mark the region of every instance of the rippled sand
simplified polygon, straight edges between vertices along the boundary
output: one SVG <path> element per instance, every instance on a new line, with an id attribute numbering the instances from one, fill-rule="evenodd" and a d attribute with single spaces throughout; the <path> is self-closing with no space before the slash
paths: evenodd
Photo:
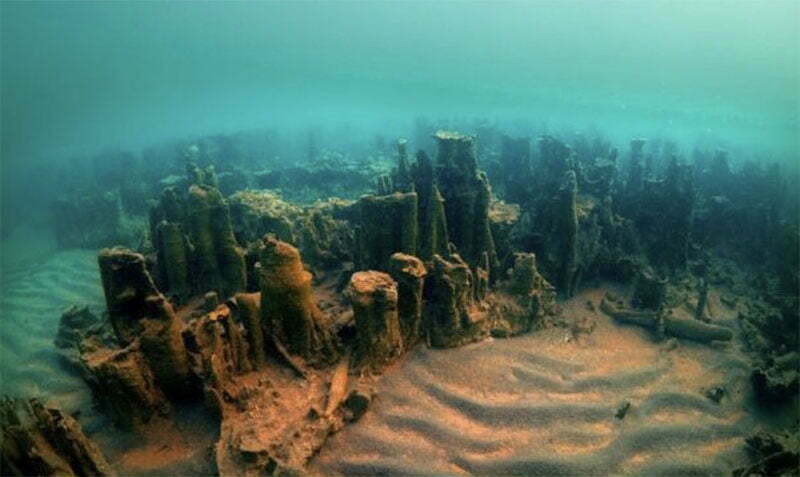
<path id="1" fill-rule="evenodd" d="M 13 256 L 12 247 L 4 250 L 1 303 L 2 323 L 0 327 L 0 370 L 3 392 L 16 396 L 41 396 L 45 402 L 52 403 L 71 413 L 78 411 L 86 414 L 91 408 L 90 394 L 82 380 L 68 371 L 58 359 L 53 342 L 62 312 L 74 304 L 88 304 L 93 312 L 99 315 L 104 307 L 104 302 L 95 252 L 81 250 L 72 250 L 20 256 Z"/>
<path id="2" fill-rule="evenodd" d="M 620 326 L 584 306 L 588 298 L 598 303 L 604 289 L 589 290 L 564 305 L 566 318 L 592 320 L 597 324 L 592 334 L 573 336 L 566 328 L 555 328 L 508 340 L 492 340 L 452 350 L 431 350 L 420 347 L 386 374 L 372 409 L 362 420 L 334 436 L 312 462 L 311 471 L 323 474 L 441 474 L 628 475 L 727 474 L 745 461 L 743 438 L 754 428 L 755 420 L 746 410 L 750 401 L 747 367 L 735 345 L 717 348 L 683 342 L 674 349 L 652 340 L 642 329 Z M 83 382 L 60 365 L 52 344 L 62 310 L 75 303 L 88 304 L 99 314 L 104 302 L 93 251 L 64 251 L 45 255 L 4 260 L 2 302 L 3 324 L 0 328 L 0 366 L 4 391 L 16 395 L 38 395 L 70 412 L 80 411 L 83 425 L 117 461 L 119 468 L 137 474 L 155 472 L 162 465 L 136 461 L 137 451 L 172 439 L 153 439 L 154 444 L 130 442 L 120 454 L 120 436 L 106 428 L 104 420 L 91 411 L 91 398 Z M 189 443 L 168 447 L 180 455 L 163 457 L 165 461 L 198 461 L 203 450 Z M 729 391 L 718 405 L 702 395 L 705 388 L 722 385 Z M 623 420 L 613 417 L 620 404 L 629 400 L 632 406 Z"/>
<path id="3" fill-rule="evenodd" d="M 590 297 L 597 303 L 604 290 L 588 290 L 565 305 L 565 317 L 595 320 L 595 331 L 574 338 L 565 328 L 555 328 L 508 340 L 496 340 L 451 350 L 418 349 L 384 378 L 376 403 L 363 420 L 334 436 L 311 465 L 317 473 L 359 474 L 604 475 L 614 474 L 641 475 L 728 474 L 745 460 L 744 439 L 755 421 L 744 409 L 749 399 L 748 368 L 734 345 L 720 349 L 684 343 L 675 348 L 654 342 L 643 330 L 619 326 L 603 315 L 589 311 L 584 304 Z M 723 385 L 729 392 L 718 405 L 703 395 L 705 388 Z M 632 404 L 623 420 L 614 417 L 623 400 Z"/>

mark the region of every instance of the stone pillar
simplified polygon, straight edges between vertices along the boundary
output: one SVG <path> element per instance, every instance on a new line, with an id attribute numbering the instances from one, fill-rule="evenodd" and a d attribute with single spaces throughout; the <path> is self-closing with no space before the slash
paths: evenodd
<path id="1" fill-rule="evenodd" d="M 363 270 L 369 269 L 388 270 L 389 258 L 394 252 L 400 252 L 412 255 L 416 253 L 418 230 L 418 198 L 415 192 L 397 193 L 381 196 L 371 196 L 363 197 L 357 204 L 360 218 L 357 233 L 357 239 L 358 249 L 356 253 L 358 269 Z"/>
<path id="2" fill-rule="evenodd" d="M 379 369 L 401 354 L 403 345 L 398 315 L 398 298 L 397 283 L 386 273 L 375 271 L 362 271 L 352 275 L 347 291 L 353 308 L 357 337 L 356 360 L 358 366 L 375 369 Z"/>
<path id="3" fill-rule="evenodd" d="M 155 378 L 138 347 L 138 342 L 123 349 L 111 350 L 100 346 L 90 350 L 84 349 L 81 355 L 83 365 L 87 371 L 86 380 L 95 397 L 102 407 L 107 410 L 116 424 L 126 428 L 132 428 L 136 425 L 148 421 L 155 415 L 166 415 L 170 407 L 156 382 Z"/>
<path id="4" fill-rule="evenodd" d="M 261 304 L 262 318 L 268 338 L 276 341 L 290 353 L 298 355 L 311 362 L 329 362 L 335 360 L 336 354 L 330 334 L 320 311 L 314 301 L 311 284 L 312 276 L 304 267 L 298 250 L 290 244 L 271 238 L 265 238 L 260 252 L 261 296 Z"/>
<path id="5" fill-rule="evenodd" d="M 417 256 L 426 261 L 430 261 L 435 254 L 446 255 L 449 239 L 443 198 L 436 184 L 435 172 L 430 160 L 424 151 L 419 151 L 413 173 L 414 187 L 418 194 L 419 235 Z"/>
<path id="6" fill-rule="evenodd" d="M 396 253 L 391 256 L 389 270 L 391 276 L 398 284 L 398 306 L 401 332 L 405 349 L 410 349 L 420 339 L 422 320 L 422 299 L 424 279 L 427 271 L 422 261 L 416 257 L 400 253 Z"/>
<path id="7" fill-rule="evenodd" d="M 145 266 L 145 261 L 142 255 L 123 248 L 102 249 L 98 256 L 98 260 L 110 321 L 120 343 L 125 346 L 140 338 L 142 351 L 160 386 L 171 396 L 182 396 L 187 392 L 190 375 L 185 347 L 181 337 L 182 326 L 171 305 L 158 290 Z"/>
<path id="8" fill-rule="evenodd" d="M 473 267 L 478 265 L 484 252 L 488 253 L 491 263 L 497 264 L 496 254 L 489 224 L 488 214 L 491 192 L 488 180 L 484 173 L 477 170 L 477 161 L 473 137 L 454 132 L 438 131 L 435 135 L 439 148 L 437 159 L 437 180 L 439 188 L 444 199 L 449 238 L 457 247 L 462 257 Z"/>

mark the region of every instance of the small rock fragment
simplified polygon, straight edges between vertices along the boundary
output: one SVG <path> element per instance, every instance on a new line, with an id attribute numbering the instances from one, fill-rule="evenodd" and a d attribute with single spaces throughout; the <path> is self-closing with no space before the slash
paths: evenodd
<path id="1" fill-rule="evenodd" d="M 620 420 L 624 419 L 631 406 L 631 404 L 629 401 L 625 401 L 620 404 L 615 414 L 615 418 Z"/>

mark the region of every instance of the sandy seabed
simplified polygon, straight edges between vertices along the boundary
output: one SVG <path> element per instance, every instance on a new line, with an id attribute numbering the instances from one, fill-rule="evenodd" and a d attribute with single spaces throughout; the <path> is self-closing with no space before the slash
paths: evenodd
<path id="1" fill-rule="evenodd" d="M 312 469 L 321 474 L 337 474 L 620 475 L 724 475 L 747 462 L 744 439 L 752 431 L 757 419 L 746 410 L 752 401 L 748 366 L 736 344 L 718 348 L 684 342 L 657 343 L 641 328 L 621 326 L 585 305 L 588 299 L 598 304 L 608 287 L 586 290 L 563 305 L 565 317 L 595 323 L 592 333 L 575 335 L 569 328 L 552 328 L 508 340 L 492 340 L 452 350 L 417 349 L 406 361 L 385 376 L 372 410 L 360 422 L 335 435 L 312 463 Z M 719 385 L 727 390 L 719 405 L 705 396 L 705 391 Z M 631 406 L 622 420 L 614 416 L 626 400 Z"/>
<path id="2" fill-rule="evenodd" d="M 6 256 L 4 261 L 0 302 L 2 313 L 2 325 L 0 329 L 0 372 L 4 392 L 16 396 L 38 396 L 48 403 L 54 404 L 71 413 L 78 411 L 85 413 L 90 409 L 90 397 L 83 381 L 66 370 L 59 359 L 53 342 L 61 314 L 73 304 L 89 305 L 93 313 L 99 314 L 104 306 L 103 294 L 96 262 L 96 253 L 84 250 L 67 250 L 40 255 L 23 257 Z"/>
<path id="3" fill-rule="evenodd" d="M 598 304 L 607 287 L 586 290 L 563 305 L 565 319 L 595 323 L 592 332 L 575 334 L 568 328 L 551 328 L 509 340 L 492 340 L 452 350 L 432 350 L 420 347 L 386 373 L 373 407 L 361 421 L 334 435 L 311 463 L 310 472 L 322 474 L 446 474 L 631 475 L 726 474 L 746 462 L 744 439 L 758 422 L 748 410 L 752 401 L 748 378 L 749 368 L 735 342 L 721 348 L 682 342 L 657 343 L 640 328 L 621 326 L 585 305 L 588 299 Z M 60 364 L 52 342 L 62 311 L 73 304 L 88 304 L 99 315 L 104 304 L 94 252 L 71 250 L 24 257 L 4 257 L 1 300 L 3 323 L 0 332 L 0 367 L 4 392 L 14 395 L 35 395 L 78 416 L 88 434 L 95 437 L 126 474 L 158 473 L 159 463 L 152 466 L 136 458 L 138 445 L 119 449 L 106 421 L 91 409 L 91 397 L 84 383 Z M 204 450 L 172 439 L 178 459 L 197 460 Z M 719 385 L 727 390 L 719 405 L 707 398 L 703 392 Z M 623 402 L 632 404 L 622 420 L 614 417 Z M 730 319 L 731 310 L 721 309 L 720 319 Z"/>

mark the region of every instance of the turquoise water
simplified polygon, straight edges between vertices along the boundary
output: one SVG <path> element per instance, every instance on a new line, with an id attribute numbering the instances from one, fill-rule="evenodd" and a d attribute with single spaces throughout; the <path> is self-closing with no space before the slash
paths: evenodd
<path id="1" fill-rule="evenodd" d="M 343 150 L 349 165 L 387 173 L 395 157 L 386 153 L 397 136 L 410 137 L 415 149 L 416 118 L 474 126 L 481 119 L 510 134 L 532 136 L 548 131 L 569 139 L 578 131 L 598 131 L 626 155 L 631 137 L 674 142 L 681 159 L 691 159 L 694 146 L 729 149 L 735 167 L 749 159 L 800 165 L 800 1 L 564 1 L 512 2 L 329 1 L 325 2 L 0 2 L 0 341 L 0 384 L 4 393 L 42 396 L 81 418 L 92 433 L 107 425 L 91 408 L 91 397 L 81 379 L 62 368 L 52 343 L 61 313 L 72 304 L 87 304 L 98 315 L 105 306 L 94 251 L 58 247 L 50 229 L 52 199 L 71 188 L 98 187 L 69 197 L 96 199 L 109 192 L 147 202 L 158 191 L 127 189 L 132 176 L 146 188 L 174 183 L 177 140 L 247 131 L 250 137 L 234 136 L 242 148 L 256 157 L 245 169 L 248 175 L 305 161 L 310 147 Z M 408 366 L 385 381 L 381 398 L 362 426 L 347 428 L 322 452 L 312 468 L 324 472 L 410 471 L 409 461 L 424 461 L 436 474 L 462 470 L 480 474 L 511 473 L 726 473 L 747 461 L 742 439 L 754 428 L 747 362 L 736 346 L 720 350 L 688 344 L 673 352 L 649 341 L 641 331 L 615 328 L 606 318 L 588 342 L 574 341 L 559 328 L 523 338 L 439 352 L 416 349 Z M 721 406 L 709 403 L 698 391 L 712 381 L 726 384 L 733 397 Z M 623 396 L 643 403 L 624 423 L 607 424 Z M 582 316 L 587 300 L 601 301 L 604 289 L 590 290 L 564 305 L 571 316 Z M 119 156 L 97 154 L 120 150 L 141 161 L 135 175 L 128 175 Z M 737 315 L 731 308 L 719 318 L 733 323 Z M 519 421 L 518 416 L 536 416 L 539 422 Z"/>
<path id="2" fill-rule="evenodd" d="M 108 148 L 136 148 L 166 138 L 276 125 L 282 127 L 352 124 L 370 131 L 405 132 L 416 114 L 437 117 L 470 116 L 506 119 L 524 118 L 540 123 L 578 128 L 594 126 L 616 137 L 670 135 L 688 146 L 709 136 L 731 147 L 741 146 L 784 160 L 794 160 L 798 151 L 798 54 L 800 3 L 792 1 L 685 1 L 559 2 L 2 2 L 2 139 L 4 211 L 20 200 L 34 201 L 23 192 L 33 184 L 19 178 L 48 164 Z"/>

